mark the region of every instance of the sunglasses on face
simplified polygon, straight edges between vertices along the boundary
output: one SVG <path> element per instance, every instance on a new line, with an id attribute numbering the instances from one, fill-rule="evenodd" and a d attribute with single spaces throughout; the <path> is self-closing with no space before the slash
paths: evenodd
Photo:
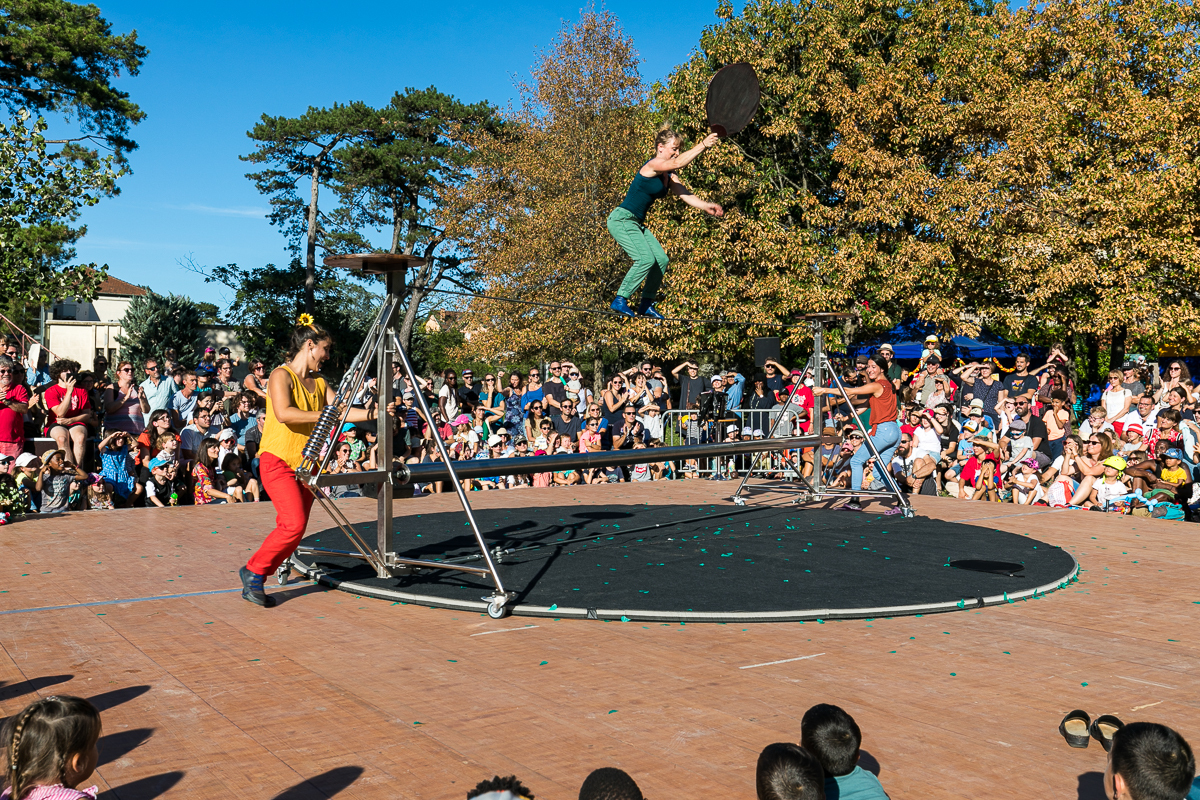
<path id="1" fill-rule="evenodd" d="M 548 424 L 545 424 L 538 426 L 542 429 L 547 430 L 551 428 L 552 426 Z"/>
<path id="2" fill-rule="evenodd" d="M 132 368 L 128 367 L 127 367 L 117 370 L 120 372 L 133 372 Z"/>

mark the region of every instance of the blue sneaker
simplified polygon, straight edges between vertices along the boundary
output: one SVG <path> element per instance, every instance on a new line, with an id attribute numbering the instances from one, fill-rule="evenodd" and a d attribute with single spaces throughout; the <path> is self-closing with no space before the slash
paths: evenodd
<path id="1" fill-rule="evenodd" d="M 610 305 L 610 308 L 620 314 L 631 317 L 637 316 L 625 297 L 618 295 Z"/>
<path id="2" fill-rule="evenodd" d="M 266 576 L 253 573 L 244 565 L 238 572 L 243 584 L 242 594 L 243 598 L 257 605 L 269 608 L 277 604 L 274 598 L 265 594 L 264 587 Z"/>
<path id="3" fill-rule="evenodd" d="M 653 306 L 654 299 L 643 299 L 639 305 L 638 313 L 649 318 L 660 320 L 665 319 Z"/>

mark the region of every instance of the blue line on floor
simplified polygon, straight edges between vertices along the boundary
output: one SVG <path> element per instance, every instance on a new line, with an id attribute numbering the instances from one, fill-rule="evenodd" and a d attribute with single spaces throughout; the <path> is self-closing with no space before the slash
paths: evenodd
<path id="1" fill-rule="evenodd" d="M 0 611 L 0 616 L 32 612 L 113 605 L 158 600 L 174 599 L 210 595 L 230 593 L 241 591 L 240 587 L 235 589 L 215 590 L 160 596 L 155 596 L 116 600 L 81 603 L 47 607 L 38 607 Z"/>

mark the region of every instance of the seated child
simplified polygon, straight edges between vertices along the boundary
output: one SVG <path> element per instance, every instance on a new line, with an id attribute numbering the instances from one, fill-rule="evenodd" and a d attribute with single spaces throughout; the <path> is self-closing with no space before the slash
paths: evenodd
<path id="1" fill-rule="evenodd" d="M 31 453 L 23 453 L 16 458 L 14 475 L 18 489 L 23 493 L 27 511 L 37 511 L 40 492 L 34 490 L 35 485 L 42 466 L 41 460 L 35 455 Z"/>
<path id="2" fill-rule="evenodd" d="M 149 478 L 144 482 L 144 489 L 147 500 L 151 505 L 161 508 L 178 505 L 179 497 L 179 491 L 175 483 L 177 463 L 163 459 L 160 452 L 160 456 L 153 457 L 148 463 Z"/>
<path id="3" fill-rule="evenodd" d="M 1125 459 L 1127 463 L 1138 463 L 1146 457 L 1146 445 L 1143 440 L 1143 427 L 1136 422 L 1125 426 L 1121 437 L 1120 444 L 1117 448 L 1115 454 Z"/>
<path id="4" fill-rule="evenodd" d="M 846 800 L 887 800 L 887 795 L 877 778 L 857 765 L 860 753 L 861 733 L 853 718 L 837 705 L 817 704 L 806 711 L 801 722 L 801 746 L 815 757 L 823 769 L 825 776 L 825 795 Z"/>
<path id="5" fill-rule="evenodd" d="M 112 485 L 107 482 L 102 475 L 93 475 L 87 485 L 88 508 L 95 510 L 114 510 L 113 490 Z"/>
<path id="6" fill-rule="evenodd" d="M 1014 499 L 1017 504 L 1031 505 L 1045 498 L 1045 491 L 1040 482 L 1036 459 L 1029 457 L 1019 462 L 1017 470 L 1010 478 L 1014 495 Z"/>
<path id="7" fill-rule="evenodd" d="M 232 494 L 240 495 L 239 500 L 246 503 L 245 495 L 249 494 L 255 503 L 260 500 L 260 487 L 258 481 L 246 470 L 242 466 L 240 456 L 230 453 L 225 456 L 222 469 L 228 492 Z"/>
<path id="8" fill-rule="evenodd" d="M 1107 510 L 1110 502 L 1129 493 L 1130 489 L 1122 480 L 1126 466 L 1125 460 L 1118 456 L 1111 456 L 1102 462 L 1104 469 L 1104 474 L 1095 482 L 1088 498 L 1084 501 L 1083 505 L 1092 507 L 1098 510 Z"/>
<path id="9" fill-rule="evenodd" d="M 776 743 L 766 746 L 758 757 L 756 772 L 756 790 L 758 800 L 826 800 L 824 769 L 814 755 L 803 748 L 793 743 Z"/>

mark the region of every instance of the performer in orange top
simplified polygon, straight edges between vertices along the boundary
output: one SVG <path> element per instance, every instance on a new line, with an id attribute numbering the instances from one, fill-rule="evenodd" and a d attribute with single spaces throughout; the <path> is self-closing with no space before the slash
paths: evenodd
<path id="1" fill-rule="evenodd" d="M 264 592 L 264 582 L 295 550 L 305 531 L 314 497 L 310 490 L 297 480 L 295 472 L 302 459 L 302 451 L 323 408 L 335 400 L 336 392 L 317 372 L 330 354 L 333 339 L 305 313 L 293 333 L 285 364 L 273 370 L 268 381 L 266 403 L 266 420 L 259 451 L 259 470 L 263 485 L 275 505 L 277 516 L 276 527 L 240 571 L 244 599 L 264 607 L 272 607 L 276 602 Z M 352 409 L 347 421 L 358 422 L 370 420 L 370 412 L 365 409 Z"/>

